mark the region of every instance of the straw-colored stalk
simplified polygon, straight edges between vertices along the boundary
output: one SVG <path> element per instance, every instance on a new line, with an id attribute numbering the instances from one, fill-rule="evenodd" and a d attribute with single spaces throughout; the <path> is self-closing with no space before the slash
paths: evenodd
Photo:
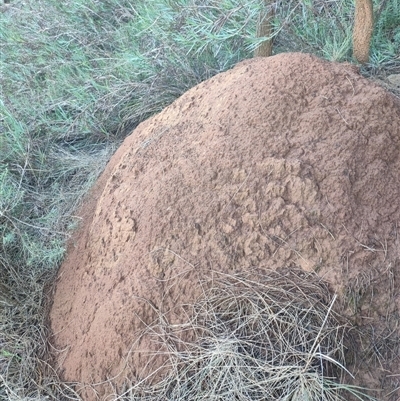
<path id="1" fill-rule="evenodd" d="M 370 44 L 373 30 L 373 24 L 374 20 L 373 15 L 373 5 L 372 0 L 355 0 L 355 16 L 353 32 L 353 55 L 357 61 L 363 64 L 369 61 Z"/>

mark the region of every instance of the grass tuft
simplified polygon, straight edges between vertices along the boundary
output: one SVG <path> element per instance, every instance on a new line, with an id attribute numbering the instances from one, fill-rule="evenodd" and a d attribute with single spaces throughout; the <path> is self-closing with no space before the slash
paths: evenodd
<path id="1" fill-rule="evenodd" d="M 151 328 L 156 340 L 163 346 L 168 360 L 162 370 L 170 372 L 160 383 L 132 386 L 128 392 L 130 399 L 147 400 L 280 400 L 373 400 L 374 398 L 365 394 L 363 389 L 343 382 L 350 375 L 346 368 L 346 355 L 351 354 L 349 335 L 350 326 L 346 325 L 334 310 L 336 295 L 331 297 L 328 287 L 313 273 L 284 269 L 276 272 L 263 272 L 258 275 L 229 275 L 215 273 L 216 277 L 203 287 L 208 288 L 202 298 L 192 305 L 189 322 L 181 325 L 172 325 L 161 315 L 159 325 Z M 152 378 L 146 380 L 151 383 Z"/>

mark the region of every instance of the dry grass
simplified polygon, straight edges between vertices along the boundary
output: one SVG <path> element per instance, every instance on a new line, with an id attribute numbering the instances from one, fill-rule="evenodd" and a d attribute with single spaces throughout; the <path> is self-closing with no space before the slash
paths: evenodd
<path id="1" fill-rule="evenodd" d="M 151 385 L 152 377 L 148 377 L 145 381 L 130 388 L 121 399 L 160 400 L 264 400 L 301 401 L 365 400 L 373 398 L 364 394 L 362 389 L 343 383 L 350 375 L 345 368 L 346 360 L 353 352 L 347 348 L 350 327 L 343 323 L 334 310 L 336 296 L 331 296 L 328 287 L 315 274 L 286 269 L 278 272 L 269 272 L 254 276 L 237 276 L 217 274 L 212 283 L 205 283 L 203 297 L 189 309 L 192 317 L 188 323 L 181 325 L 170 325 L 164 316 L 160 316 L 160 323 L 151 328 L 156 340 L 162 344 L 169 362 L 163 367 L 170 373 L 157 385 Z M 188 337 L 195 340 L 182 340 Z"/>

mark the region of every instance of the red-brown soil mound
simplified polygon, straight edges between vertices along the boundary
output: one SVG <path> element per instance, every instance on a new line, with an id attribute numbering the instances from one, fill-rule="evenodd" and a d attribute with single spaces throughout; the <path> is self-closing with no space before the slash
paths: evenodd
<path id="1" fill-rule="evenodd" d="M 382 399 L 397 399 L 399 392 L 386 396 L 399 382 L 399 332 L 393 322 L 399 321 L 400 227 L 400 102 L 376 85 L 361 77 L 352 65 L 326 62 L 307 54 L 282 54 L 270 58 L 248 60 L 190 90 L 161 113 L 141 124 L 125 141 L 111 160 L 83 210 L 83 224 L 59 272 L 50 317 L 54 345 L 61 351 L 57 357 L 57 367 L 65 380 L 86 383 L 98 383 L 109 379 L 118 386 L 126 375 L 133 379 L 146 375 L 161 364 L 162 358 L 149 358 L 144 351 L 157 349 L 146 334 L 137 341 L 139 332 L 157 319 L 158 313 L 174 310 L 169 316 L 173 323 L 184 321 L 187 317 L 179 312 L 179 306 L 195 301 L 202 291 L 198 281 L 212 270 L 230 272 L 260 268 L 297 267 L 318 272 L 356 312 L 355 322 L 362 327 L 371 327 L 371 337 L 381 348 L 356 373 L 368 386 L 384 388 Z M 378 341 L 386 332 L 391 341 L 389 350 Z M 97 386 L 100 396 L 111 391 L 111 387 Z"/>

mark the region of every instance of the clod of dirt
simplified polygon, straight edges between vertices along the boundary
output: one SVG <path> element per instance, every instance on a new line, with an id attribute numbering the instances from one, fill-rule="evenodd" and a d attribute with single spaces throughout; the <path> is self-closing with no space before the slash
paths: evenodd
<path id="1" fill-rule="evenodd" d="M 363 352 L 353 370 L 362 385 L 384 389 L 378 394 L 381 400 L 396 400 L 400 391 L 386 395 L 399 386 L 399 330 L 398 326 L 400 301 L 398 277 L 400 273 L 400 102 L 381 88 L 361 77 L 352 65 L 326 62 L 308 54 L 282 54 L 268 58 L 247 60 L 190 90 L 159 114 L 141 124 L 123 143 L 111 160 L 82 209 L 83 221 L 58 275 L 50 317 L 53 343 L 59 351 L 55 366 L 65 380 L 89 384 L 109 382 L 95 387 L 100 399 L 120 390 L 126 376 L 134 381 L 157 369 L 164 361 L 163 355 L 149 356 L 148 351 L 157 351 L 159 346 L 151 341 L 151 335 L 138 335 L 157 320 L 160 312 L 165 313 L 172 323 L 185 321 L 184 305 L 195 301 L 202 292 L 200 281 L 212 271 L 233 272 L 284 267 L 295 267 L 315 271 L 333 286 L 351 318 L 363 331 Z M 88 400 L 94 399 L 94 391 L 88 388 L 80 392 Z"/>
<path id="2" fill-rule="evenodd" d="M 392 74 L 387 77 L 387 80 L 396 88 L 400 89 L 400 74 Z"/>

